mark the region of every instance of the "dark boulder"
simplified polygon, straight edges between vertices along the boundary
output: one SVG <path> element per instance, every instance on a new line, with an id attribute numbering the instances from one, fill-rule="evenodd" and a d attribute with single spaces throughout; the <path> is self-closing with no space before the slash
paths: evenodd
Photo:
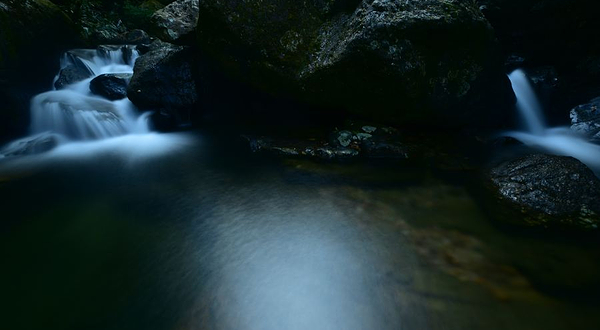
<path id="1" fill-rule="evenodd" d="M 563 228 L 588 230 L 597 229 L 600 224 L 600 181 L 589 168 L 579 161 L 573 158 L 540 154 L 533 154 L 519 159 L 507 161 L 493 168 L 490 172 L 490 181 L 493 190 L 504 209 L 514 210 L 518 215 L 498 217 L 505 219 L 511 219 L 520 225 L 559 229 Z"/>
<path id="2" fill-rule="evenodd" d="M 201 1 L 198 23 L 198 41 L 202 50 L 217 60 L 233 75 L 271 93 L 282 95 L 291 95 L 328 108 L 342 108 L 364 117 L 381 119 L 390 122 L 448 125 L 473 120 L 474 113 L 493 119 L 492 108 L 499 99 L 510 100 L 510 87 L 502 71 L 501 57 L 496 56 L 493 31 L 474 3 L 469 1 L 435 1 L 431 0 L 385 1 L 376 0 L 364 1 L 247 1 L 235 0 L 231 1 Z M 483 102 L 488 105 L 484 113 L 481 107 L 456 107 L 460 104 L 479 104 Z M 470 112 L 466 108 L 478 110 Z"/>
<path id="3" fill-rule="evenodd" d="M 586 104 L 580 105 L 572 109 L 570 114 L 571 122 L 571 129 L 588 137 L 592 142 L 600 142 L 600 97 L 592 100 Z"/>
<path id="4" fill-rule="evenodd" d="M 178 124 L 186 124 L 190 123 L 193 111 L 198 100 L 193 63 L 193 52 L 187 47 L 177 46 L 159 41 L 150 51 L 139 57 L 135 64 L 134 73 L 127 90 L 127 94 L 130 100 L 141 110 L 157 110 L 173 116 Z"/>
<path id="5" fill-rule="evenodd" d="M 94 94 L 101 96 L 110 100 L 118 100 L 127 97 L 127 86 L 133 74 L 103 74 L 93 79 L 90 83 L 90 91 Z"/>
<path id="6" fill-rule="evenodd" d="M 161 39 L 170 42 L 179 44 L 184 43 L 184 44 L 194 40 L 194 35 L 198 19 L 199 11 L 199 0 L 179 0 L 172 3 L 164 8 L 157 11 L 151 16 L 151 23 L 153 27 L 153 33 Z"/>
<path id="7" fill-rule="evenodd" d="M 65 88 L 67 86 L 91 77 L 91 74 L 86 70 L 81 69 L 81 68 L 74 65 L 69 65 L 61 70 L 57 79 L 54 84 L 54 87 L 58 90 Z"/>

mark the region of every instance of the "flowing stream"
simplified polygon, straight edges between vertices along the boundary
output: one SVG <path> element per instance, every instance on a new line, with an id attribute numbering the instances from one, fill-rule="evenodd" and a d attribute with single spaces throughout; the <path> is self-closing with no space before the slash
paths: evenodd
<path id="1" fill-rule="evenodd" d="M 90 92 L 90 84 L 93 79 L 104 74 L 133 74 L 133 67 L 138 56 L 137 50 L 131 46 L 105 46 L 97 49 L 80 49 L 70 51 L 64 54 L 61 60 L 61 70 L 68 68 L 73 68 L 90 76 L 80 81 L 71 82 L 59 90 L 55 89 L 35 96 L 31 101 L 31 119 L 30 136 L 13 142 L 0 151 L 0 155 L 6 156 L 38 153 L 50 149 L 56 145 L 63 145 L 71 142 L 82 141 L 99 140 L 132 134 L 146 134 L 150 132 L 147 120 L 148 114 L 138 115 L 134 105 L 127 98 L 111 101 Z M 54 79 L 55 85 L 60 77 L 60 71 Z"/>
<path id="2" fill-rule="evenodd" d="M 88 93 L 89 79 L 60 90 L 41 94 L 32 100 L 33 135 L 48 131 L 63 138 L 59 144 L 47 153 L 0 158 L 0 249 L 3 316 L 0 329 L 183 330 L 222 329 L 274 330 L 287 329 L 396 330 L 510 329 L 583 330 L 600 323 L 598 296 L 600 292 L 600 247 L 597 240 L 549 236 L 499 226 L 494 219 L 502 210 L 486 208 L 473 184 L 473 172 L 444 174 L 403 162 L 342 164 L 265 159 L 252 154 L 237 144 L 206 132 L 179 134 L 152 134 L 127 100 L 110 102 Z M 122 53 L 115 52 L 106 57 L 91 52 L 77 57 L 96 75 L 102 72 L 130 72 L 132 62 L 122 63 Z M 537 133 L 512 133 L 545 142 L 555 134 L 540 122 Z"/>
<path id="3" fill-rule="evenodd" d="M 526 74 L 521 70 L 516 70 L 509 75 L 517 100 L 517 108 L 521 117 L 521 123 L 524 128 L 524 131 L 515 131 L 506 133 L 506 135 L 514 138 L 529 146 L 539 149 L 552 154 L 564 156 L 570 156 L 578 159 L 597 173 L 600 173 L 600 146 L 589 142 L 587 139 L 566 127 L 548 127 L 544 118 L 542 108 L 538 100 Z"/>

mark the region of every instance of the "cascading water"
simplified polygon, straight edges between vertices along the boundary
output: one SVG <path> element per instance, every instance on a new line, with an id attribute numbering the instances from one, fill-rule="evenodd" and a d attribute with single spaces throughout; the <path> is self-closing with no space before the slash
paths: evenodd
<path id="1" fill-rule="evenodd" d="M 521 117 L 522 123 L 526 130 L 509 132 L 505 134 L 518 140 L 528 146 L 539 149 L 549 153 L 564 156 L 570 156 L 578 159 L 584 163 L 597 173 L 600 173 L 600 146 L 589 142 L 582 136 L 568 128 L 564 127 L 549 128 L 543 116 L 542 109 L 525 73 L 521 70 L 517 70 L 508 75 L 517 99 L 517 108 Z"/>
<path id="2" fill-rule="evenodd" d="M 147 114 L 139 116 L 133 104 L 126 97 L 120 100 L 112 101 L 93 94 L 90 90 L 90 84 L 93 79 L 103 74 L 132 74 L 134 64 L 139 54 L 132 46 L 102 46 L 95 50 L 82 49 L 69 51 L 61 57 L 61 71 L 67 68 L 74 68 L 88 77 L 82 80 L 66 84 L 59 90 L 54 90 L 37 95 L 31 101 L 31 117 L 30 136 L 13 142 L 0 151 L 0 155 L 8 156 L 24 154 L 32 154 L 47 150 L 56 145 L 74 141 L 99 140 L 133 133 L 138 134 L 148 133 Z M 60 71 L 54 80 L 54 86 L 60 78 Z"/>

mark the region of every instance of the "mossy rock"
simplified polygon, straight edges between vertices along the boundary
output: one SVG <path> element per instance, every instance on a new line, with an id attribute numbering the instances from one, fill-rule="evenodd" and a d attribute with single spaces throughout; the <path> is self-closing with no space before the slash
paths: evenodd
<path id="1" fill-rule="evenodd" d="M 495 119 L 490 110 L 500 100 L 511 100 L 510 87 L 503 73 L 495 44 L 493 31 L 473 1 L 455 0 L 363 1 L 347 0 L 293 1 L 251 1 L 233 0 L 229 1 L 200 1 L 200 16 L 198 22 L 198 43 L 201 50 L 220 61 L 222 66 L 233 75 L 271 93 L 289 95 L 328 108 L 343 108 L 354 114 L 379 121 L 409 124 L 424 124 L 431 127 L 434 122 L 447 125 L 451 122 L 466 122 L 483 107 L 458 107 L 487 102 L 488 110 L 479 114 Z"/>

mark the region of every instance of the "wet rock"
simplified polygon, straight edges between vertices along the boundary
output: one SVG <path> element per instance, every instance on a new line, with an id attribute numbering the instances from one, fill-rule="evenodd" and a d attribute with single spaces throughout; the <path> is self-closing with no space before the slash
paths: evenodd
<path id="1" fill-rule="evenodd" d="M 127 96 L 140 110 L 159 110 L 169 114 L 175 118 L 178 123 L 183 124 L 189 123 L 198 99 L 194 74 L 193 59 L 192 51 L 186 47 L 160 42 L 150 48 L 151 50 L 138 58 L 134 68 L 134 72 L 127 90 Z"/>
<path id="2" fill-rule="evenodd" d="M 198 19 L 199 11 L 199 0 L 179 0 L 172 3 L 164 8 L 157 11 L 151 16 L 151 23 L 154 28 L 154 33 L 162 40 L 174 43 L 182 43 L 193 38 Z"/>
<path id="3" fill-rule="evenodd" d="M 314 138 L 294 139 L 266 138 L 247 137 L 253 152 L 265 152 L 277 155 L 316 158 L 326 160 L 344 160 L 352 158 L 402 159 L 407 159 L 418 154 L 422 156 L 424 152 L 416 152 L 416 147 L 403 141 L 395 129 L 383 127 L 376 130 L 369 129 L 373 134 L 366 133 L 356 130 L 339 130 L 330 134 L 327 139 Z"/>
<path id="4" fill-rule="evenodd" d="M 588 137 L 592 142 L 600 142 L 600 98 L 595 98 L 586 104 L 580 105 L 571 110 L 570 114 L 571 122 L 571 129 Z"/>
<path id="5" fill-rule="evenodd" d="M 69 65 L 61 70 L 59 74 L 58 78 L 54 84 L 54 87 L 58 90 L 65 88 L 67 86 L 91 77 L 90 72 L 79 67 L 74 65 Z"/>
<path id="6" fill-rule="evenodd" d="M 449 125 L 474 119 L 479 112 L 447 116 L 445 110 L 459 103 L 484 102 L 493 106 L 506 93 L 510 93 L 510 87 L 502 71 L 501 59 L 496 57 L 493 32 L 485 19 L 473 2 L 452 0 L 448 1 L 290 1 L 234 1 L 201 1 L 198 28 L 200 47 L 240 79 L 273 93 L 291 95 L 326 107 L 341 107 L 369 119 L 382 119 L 388 123 L 393 122 Z M 492 106 L 487 106 L 486 118 L 492 117 Z M 486 95 L 493 90 L 495 95 Z"/>
<path id="7" fill-rule="evenodd" d="M 87 65 L 82 59 L 89 61 L 92 61 L 95 56 L 99 54 L 98 50 L 103 46 L 98 46 L 98 49 L 73 49 L 69 50 L 64 54 L 64 58 L 61 60 L 64 60 L 75 65 L 75 66 L 92 74 L 92 72 Z"/>
<path id="8" fill-rule="evenodd" d="M 522 214 L 523 219 L 516 220 L 522 225 L 550 228 L 591 229 L 597 229 L 600 224 L 600 181 L 589 168 L 574 158 L 539 154 L 534 154 L 521 158 L 505 162 L 493 168 L 490 172 L 490 177 L 492 188 L 502 204 Z M 518 218 L 504 217 L 510 219 Z"/>
<path id="9" fill-rule="evenodd" d="M 111 52 L 115 52 L 120 50 L 122 53 L 122 57 L 123 63 L 130 63 L 133 57 L 134 52 L 139 46 L 129 44 L 127 45 L 100 45 L 97 47 L 94 55 L 96 55 L 103 58 L 110 59 Z"/>
<path id="10" fill-rule="evenodd" d="M 168 48 L 173 46 L 172 44 L 159 40 L 155 40 L 155 41 L 149 44 L 145 44 L 136 46 L 136 50 L 142 55 L 147 53 L 151 51 L 159 50 L 164 48 Z"/>
<path id="11" fill-rule="evenodd" d="M 354 134 L 352 132 L 343 130 L 345 131 L 338 131 L 333 133 L 331 140 L 331 144 L 336 146 L 343 147 L 348 147 L 352 142 L 355 138 Z"/>
<path id="12" fill-rule="evenodd" d="M 55 134 L 43 133 L 38 135 L 18 140 L 11 143 L 0 150 L 0 156 L 8 157 L 13 156 L 31 155 L 46 152 L 56 147 L 59 143 L 61 138 Z"/>
<path id="13" fill-rule="evenodd" d="M 277 139 L 262 137 L 257 137 L 245 136 L 249 143 L 250 147 L 253 152 L 260 152 L 279 156 L 296 157 L 304 157 L 325 160 L 345 160 L 354 158 L 359 155 L 359 150 L 334 146 L 319 140 L 299 140 Z"/>
<path id="14" fill-rule="evenodd" d="M 131 63 L 132 60 L 134 55 L 134 51 L 136 50 L 136 46 L 130 45 L 125 45 L 121 47 L 121 50 L 123 55 L 123 59 L 124 63 Z"/>
<path id="15" fill-rule="evenodd" d="M 120 50 L 122 46 L 120 45 L 116 45 L 110 44 L 112 45 L 101 45 L 97 46 L 96 51 L 96 55 L 103 58 L 110 58 L 110 53 L 116 51 Z"/>
<path id="16" fill-rule="evenodd" d="M 376 127 L 370 126 L 363 126 L 362 129 L 364 132 L 371 134 L 369 133 L 374 133 L 377 129 Z"/>
<path id="17" fill-rule="evenodd" d="M 125 98 L 127 95 L 127 87 L 128 83 L 132 76 L 132 74 L 103 74 L 93 79 L 90 83 L 90 91 L 94 94 L 104 97 L 110 100 L 117 100 Z"/>

